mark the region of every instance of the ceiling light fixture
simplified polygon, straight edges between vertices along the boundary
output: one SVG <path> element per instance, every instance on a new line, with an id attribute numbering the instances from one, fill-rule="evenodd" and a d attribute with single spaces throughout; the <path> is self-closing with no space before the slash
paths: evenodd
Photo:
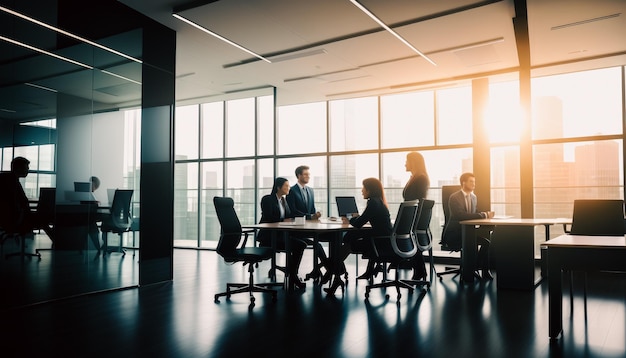
<path id="1" fill-rule="evenodd" d="M 382 27 L 398 39 L 415 52 L 423 58 L 432 64 L 432 65 L 437 66 L 437 64 L 427 56 L 412 45 L 388 26 L 371 12 L 356 0 L 348 0 L 353 4 L 376 22 Z"/>
<path id="2" fill-rule="evenodd" d="M 52 92 L 57 93 L 58 91 L 54 89 L 47 87 L 31 83 L 24 83 L 25 85 L 36 88 Z"/>
<path id="3" fill-rule="evenodd" d="M 33 18 L 2 6 L 0 6 L 0 10 L 28 21 L 70 37 L 96 47 L 133 61 L 141 64 L 143 61 L 118 51 L 97 43 L 84 38 L 61 29 L 45 23 Z"/>
<path id="4" fill-rule="evenodd" d="M 99 70 L 103 73 L 119 78 L 136 84 L 141 85 L 142 83 L 138 81 L 134 80 L 118 74 L 105 70 Z"/>
<path id="5" fill-rule="evenodd" d="M 53 53 L 21 42 L 5 37 L 0 35 L 0 40 L 2 40 L 37 52 L 71 63 L 91 70 L 93 67 L 77 61 Z"/>
<path id="6" fill-rule="evenodd" d="M 200 30 L 225 42 L 262 60 L 268 63 L 272 63 L 270 60 L 232 41 L 190 20 L 176 13 L 173 13 L 172 16 Z"/>
<path id="7" fill-rule="evenodd" d="M 593 22 L 605 20 L 613 18 L 618 17 L 622 14 L 620 13 L 614 13 L 616 14 L 612 14 L 598 17 L 584 20 L 565 24 L 560 25 L 551 27 L 551 30 L 557 30 L 565 28 L 570 27 L 576 26 Z"/>

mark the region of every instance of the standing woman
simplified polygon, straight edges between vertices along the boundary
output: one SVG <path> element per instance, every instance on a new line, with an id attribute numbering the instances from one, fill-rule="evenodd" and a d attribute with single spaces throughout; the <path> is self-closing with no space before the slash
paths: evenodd
<path id="1" fill-rule="evenodd" d="M 336 276 L 330 288 L 324 290 L 328 293 L 333 295 L 336 289 L 344 284 L 339 275 L 345 272 L 345 265 L 343 263 L 350 253 L 360 253 L 369 254 L 372 249 L 369 238 L 373 236 L 389 236 L 392 231 L 390 216 L 382 184 L 377 178 L 365 178 L 363 182 L 362 192 L 363 198 L 367 200 L 367 204 L 365 209 L 361 215 L 356 214 L 348 220 L 351 226 L 358 228 L 362 228 L 365 224 L 369 222 L 371 226 L 371 231 L 366 229 L 349 231 L 344 236 L 340 254 L 335 263 L 339 268 L 335 270 Z M 357 278 L 359 279 L 371 279 L 377 273 L 374 262 L 370 260 L 365 273 Z M 348 221 L 347 217 L 341 219 Z"/>
<path id="2" fill-rule="evenodd" d="M 405 201 L 420 200 L 426 198 L 428 189 L 430 185 L 429 178 L 426 168 L 423 156 L 419 153 L 414 151 L 407 154 L 405 165 L 406 171 L 412 174 L 403 191 L 403 200 Z M 427 273 L 423 256 L 420 251 L 411 259 L 412 263 L 413 273 L 412 280 L 425 280 Z"/>
<path id="3" fill-rule="evenodd" d="M 263 196 L 261 203 L 261 216 L 260 223 L 271 223 L 284 221 L 285 219 L 294 217 L 286 201 L 286 195 L 289 193 L 290 187 L 288 180 L 281 177 L 275 179 L 271 194 Z M 301 239 L 293 238 L 287 238 L 291 240 L 290 245 L 291 250 L 287 254 L 291 256 L 289 261 L 290 265 L 288 274 L 295 287 L 299 289 L 304 288 L 306 285 L 299 279 L 297 275 L 304 251 L 307 247 L 307 243 Z M 262 247 L 272 247 L 271 238 L 271 233 L 265 230 L 260 230 L 257 239 Z M 277 235 L 276 249 L 281 250 L 285 250 L 285 239 L 281 232 Z"/>

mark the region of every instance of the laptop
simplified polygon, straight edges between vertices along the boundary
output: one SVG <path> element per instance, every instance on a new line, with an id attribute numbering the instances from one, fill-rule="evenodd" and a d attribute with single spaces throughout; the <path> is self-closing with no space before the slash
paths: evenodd
<path id="1" fill-rule="evenodd" d="M 358 210 L 355 198 L 354 196 L 336 196 L 336 202 L 338 210 L 339 217 L 344 217 L 348 214 L 358 213 Z"/>
<path id="2" fill-rule="evenodd" d="M 92 186 L 91 182 L 74 182 L 74 191 L 77 192 L 91 192 Z"/>

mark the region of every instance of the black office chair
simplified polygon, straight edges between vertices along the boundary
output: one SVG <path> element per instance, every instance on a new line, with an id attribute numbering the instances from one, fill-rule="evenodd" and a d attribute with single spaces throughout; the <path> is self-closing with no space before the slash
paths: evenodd
<path id="1" fill-rule="evenodd" d="M 391 269 L 395 269 L 395 276 L 393 280 L 383 280 L 383 282 L 372 284 L 367 284 L 364 297 L 369 298 L 369 292 L 374 288 L 380 288 L 395 287 L 397 292 L 398 303 L 401 297 L 400 288 L 407 288 L 409 292 L 413 292 L 415 286 L 422 286 L 430 287 L 430 282 L 402 279 L 399 278 L 399 270 L 403 264 L 407 264 L 416 254 L 422 254 L 419 250 L 414 228 L 420 214 L 420 210 L 421 206 L 418 201 L 405 201 L 400 205 L 391 235 L 384 237 L 371 237 L 370 240 L 373 250 L 369 259 L 381 264 L 389 264 Z M 390 296 L 386 294 L 387 300 Z"/>
<path id="2" fill-rule="evenodd" d="M 49 250 L 54 249 L 54 243 L 55 239 L 54 228 L 56 216 L 55 209 L 56 211 L 56 188 L 47 188 L 41 187 L 39 193 L 39 197 L 37 203 L 36 210 L 34 214 L 35 220 L 35 224 L 34 229 L 39 230 L 43 230 L 52 242 L 51 249 L 36 249 L 36 253 Z"/>
<path id="3" fill-rule="evenodd" d="M 429 282 L 432 282 L 435 270 L 432 243 L 432 233 L 430 229 L 430 224 L 434 205 L 434 201 L 422 199 L 419 205 L 421 206 L 419 215 L 416 223 L 414 227 L 414 231 L 416 235 L 419 254 L 423 255 L 423 252 L 429 251 L 429 261 L 430 269 Z"/>
<path id="4" fill-rule="evenodd" d="M 102 223 L 100 228 L 102 232 L 103 244 L 102 248 L 103 256 L 112 252 L 120 252 L 124 257 L 126 253 L 123 247 L 123 233 L 128 232 L 131 228 L 132 224 L 131 207 L 131 201 L 133 193 L 133 189 L 116 189 L 114 195 L 109 214 L 103 215 L 102 219 Z M 109 249 L 108 240 L 108 232 L 119 234 L 119 244 L 117 249 Z"/>
<path id="5" fill-rule="evenodd" d="M 601 236 L 624 236 L 625 232 L 624 223 L 624 200 L 598 199 L 579 199 L 574 201 L 574 205 L 571 228 L 568 233 L 572 235 Z M 574 271 L 570 270 L 570 306 L 573 310 L 573 291 Z M 587 277 L 585 271 L 584 282 L 584 294 L 585 312 L 586 314 L 587 290 Z"/>
<path id="6" fill-rule="evenodd" d="M 216 252 L 228 263 L 243 262 L 243 266 L 248 265 L 249 279 L 249 283 L 227 283 L 227 291 L 215 295 L 215 302 L 219 304 L 219 297 L 224 296 L 229 299 L 231 295 L 238 293 L 249 292 L 251 305 L 255 302 L 254 292 L 270 293 L 274 302 L 277 300 L 277 291 L 268 287 L 280 287 L 283 283 L 259 283 L 255 284 L 253 278 L 254 268 L 259 262 L 272 259 L 274 252 L 270 247 L 246 247 L 246 243 L 250 232 L 242 230 L 241 224 L 234 209 L 234 202 L 232 198 L 226 197 L 214 197 L 213 200 L 219 222 L 220 222 L 221 230 Z"/>
<path id="7" fill-rule="evenodd" d="M 461 185 L 443 185 L 442 188 L 442 205 L 444 216 L 444 225 L 442 229 L 441 248 L 446 251 L 455 252 L 461 252 L 461 245 L 455 246 L 450 245 L 444 241 L 444 236 L 445 230 L 448 224 L 450 215 L 449 206 L 449 197 L 455 192 L 461 190 Z M 436 273 L 437 277 L 441 279 L 443 275 L 453 274 L 455 277 L 461 273 L 460 267 L 446 267 L 444 272 Z"/>

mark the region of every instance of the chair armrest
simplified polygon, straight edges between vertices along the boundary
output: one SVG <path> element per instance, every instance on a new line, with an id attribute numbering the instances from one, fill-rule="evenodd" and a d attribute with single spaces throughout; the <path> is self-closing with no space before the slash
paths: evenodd
<path id="1" fill-rule="evenodd" d="M 568 231 L 567 226 L 569 225 L 565 223 L 561 224 L 563 225 L 563 229 L 564 233 L 569 234 L 571 229 L 571 227 Z"/>

